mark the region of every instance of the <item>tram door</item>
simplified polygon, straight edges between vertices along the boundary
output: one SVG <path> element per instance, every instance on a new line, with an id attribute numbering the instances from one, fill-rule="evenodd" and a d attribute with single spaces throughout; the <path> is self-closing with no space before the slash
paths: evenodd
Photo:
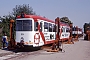
<path id="1" fill-rule="evenodd" d="M 37 42 L 35 43 L 40 45 L 38 46 L 42 46 L 43 44 L 42 38 L 43 36 L 43 32 L 42 34 L 43 28 L 43 21 L 42 21 L 38 20 L 40 21 L 34 22 L 34 28 L 36 39 L 34 42 Z M 37 35 L 37 36 L 36 37 L 36 35 Z"/>
<path id="2" fill-rule="evenodd" d="M 44 36 L 46 41 L 49 41 L 50 39 L 48 26 L 49 26 L 49 23 L 48 22 L 44 22 Z"/>

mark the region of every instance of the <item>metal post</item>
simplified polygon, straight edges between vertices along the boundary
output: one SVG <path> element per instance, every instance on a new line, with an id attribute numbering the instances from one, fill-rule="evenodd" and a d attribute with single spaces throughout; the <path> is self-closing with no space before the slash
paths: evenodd
<path id="1" fill-rule="evenodd" d="M 58 22 L 58 44 L 57 48 L 59 48 L 59 44 L 60 36 L 60 28 L 59 30 L 60 27 L 60 23 L 59 25 L 60 21 L 58 20 L 60 20 L 58 16 L 57 18 Z"/>
<path id="2" fill-rule="evenodd" d="M 58 16 L 55 20 L 55 26 L 57 24 L 56 28 L 57 26 L 55 34 L 57 32 L 56 36 L 57 44 L 57 48 L 59 49 L 60 42 L 59 44 L 60 40 L 60 18 Z"/>
<path id="3" fill-rule="evenodd" d="M 77 25 L 76 29 L 77 27 L 77 34 L 76 38 L 78 42 L 78 33 L 79 29 Z"/>
<path id="4" fill-rule="evenodd" d="M 14 20 L 10 20 L 10 43 L 8 49 L 14 49 L 15 48 L 15 44 L 14 35 Z"/>
<path id="5" fill-rule="evenodd" d="M 70 27 L 70 37 L 68 42 L 70 45 L 71 41 L 74 45 L 74 43 L 72 39 L 72 32 L 73 24 L 71 22 Z"/>

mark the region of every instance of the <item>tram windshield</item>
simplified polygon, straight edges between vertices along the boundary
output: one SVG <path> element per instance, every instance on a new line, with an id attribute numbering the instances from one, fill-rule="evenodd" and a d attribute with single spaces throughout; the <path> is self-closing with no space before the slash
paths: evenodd
<path id="1" fill-rule="evenodd" d="M 32 20 L 17 20 L 16 23 L 16 31 L 32 31 Z"/>

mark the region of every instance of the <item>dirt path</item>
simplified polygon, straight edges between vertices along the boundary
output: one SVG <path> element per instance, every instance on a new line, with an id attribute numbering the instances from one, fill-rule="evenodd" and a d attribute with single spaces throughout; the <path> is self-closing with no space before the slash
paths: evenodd
<path id="1" fill-rule="evenodd" d="M 64 48 L 65 52 L 63 54 L 62 52 L 54 53 L 44 51 L 40 52 L 40 54 L 31 55 L 25 56 L 21 58 L 17 59 L 12 59 L 15 60 L 90 60 L 90 41 L 85 41 L 82 39 L 78 39 L 80 40 L 74 43 L 76 44 L 64 44 Z"/>

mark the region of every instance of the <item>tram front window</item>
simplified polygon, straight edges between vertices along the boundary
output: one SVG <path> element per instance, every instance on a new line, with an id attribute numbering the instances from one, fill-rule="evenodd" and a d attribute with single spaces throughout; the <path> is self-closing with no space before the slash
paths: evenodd
<path id="1" fill-rule="evenodd" d="M 16 31 L 32 31 L 32 20 L 17 20 L 16 23 Z"/>

